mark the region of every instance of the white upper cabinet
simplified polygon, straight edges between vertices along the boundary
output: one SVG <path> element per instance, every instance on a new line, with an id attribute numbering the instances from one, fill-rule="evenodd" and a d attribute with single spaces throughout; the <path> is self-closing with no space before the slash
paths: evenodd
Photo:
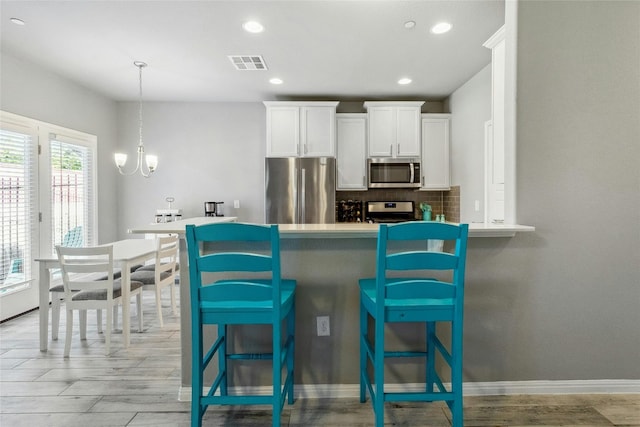
<path id="1" fill-rule="evenodd" d="M 451 118 L 450 114 L 422 114 L 422 149 L 421 172 L 421 189 L 428 190 L 446 190 L 450 189 L 450 124 Z"/>
<path id="2" fill-rule="evenodd" d="M 421 152 L 421 107 L 424 102 L 396 102 L 377 101 L 373 102 L 365 102 L 363 106 L 367 109 L 369 134 L 368 143 L 369 148 L 368 153 L 369 157 L 419 157 Z"/>
<path id="3" fill-rule="evenodd" d="M 300 108 L 292 106 L 267 106 L 267 157 L 295 157 L 299 156 L 300 135 Z"/>
<path id="4" fill-rule="evenodd" d="M 275 102 L 264 102 L 266 109 L 266 122 L 267 140 L 266 157 L 336 157 L 335 119 L 337 102 Z"/>
<path id="5" fill-rule="evenodd" d="M 337 114 L 336 119 L 337 141 L 337 157 L 336 161 L 337 167 L 337 190 L 367 190 L 366 169 L 366 133 L 367 125 L 366 114 Z"/>

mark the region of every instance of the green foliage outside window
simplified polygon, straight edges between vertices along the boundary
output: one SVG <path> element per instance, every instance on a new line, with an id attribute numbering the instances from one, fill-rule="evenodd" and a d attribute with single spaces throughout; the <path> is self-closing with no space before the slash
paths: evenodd
<path id="1" fill-rule="evenodd" d="M 5 149 L 0 152 L 0 162 L 10 164 L 23 164 L 24 154 L 11 150 Z"/>
<path id="2" fill-rule="evenodd" d="M 83 157 L 81 152 L 67 146 L 63 145 L 56 147 L 52 143 L 51 164 L 54 169 L 71 170 L 82 170 Z"/>

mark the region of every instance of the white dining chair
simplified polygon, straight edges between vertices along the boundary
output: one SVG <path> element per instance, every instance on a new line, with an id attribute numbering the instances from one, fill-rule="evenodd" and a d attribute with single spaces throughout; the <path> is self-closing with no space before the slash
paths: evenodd
<path id="1" fill-rule="evenodd" d="M 122 300 L 122 285 L 120 280 L 114 280 L 113 257 L 113 246 L 102 246 L 86 248 L 78 248 L 55 246 L 62 273 L 65 305 L 67 314 L 64 357 L 69 357 L 73 325 L 73 310 L 79 310 L 81 340 L 86 338 L 86 313 L 87 309 L 106 310 L 105 354 L 109 355 L 110 350 L 111 335 L 114 312 L 118 304 L 130 303 Z M 130 288 L 130 296 L 136 296 L 139 332 L 142 330 L 142 283 L 131 280 Z"/>
<path id="2" fill-rule="evenodd" d="M 154 264 L 150 264 L 142 267 L 131 274 L 131 279 L 143 283 L 143 289 L 150 289 L 154 290 L 155 294 L 157 314 L 160 326 L 163 327 L 163 320 L 161 300 L 162 293 L 162 289 L 168 287 L 170 291 L 170 297 L 173 316 L 178 316 L 175 293 L 175 280 L 178 267 L 177 263 L 179 242 L 177 234 L 168 236 L 162 236 L 157 238 L 157 250 Z"/>
<path id="3" fill-rule="evenodd" d="M 63 282 L 49 288 L 51 296 L 51 328 L 52 340 L 58 340 L 59 334 L 59 325 L 61 308 L 65 295 Z M 102 324 L 102 310 L 96 310 L 97 326 L 98 333 L 103 333 Z M 119 268 L 114 268 L 114 280 L 121 278 L 121 272 Z M 94 279 L 103 280 L 106 278 L 104 275 L 93 275 Z M 144 266 L 139 264 L 131 267 L 131 272 L 132 272 Z M 113 320 L 114 322 L 114 329 L 117 328 L 117 318 L 114 314 Z"/>

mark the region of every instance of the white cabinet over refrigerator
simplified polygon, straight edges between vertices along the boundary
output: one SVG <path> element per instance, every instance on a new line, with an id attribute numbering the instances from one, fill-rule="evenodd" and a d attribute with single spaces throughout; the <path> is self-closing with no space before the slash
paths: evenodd
<path id="1" fill-rule="evenodd" d="M 266 157 L 336 157 L 335 117 L 338 101 L 318 102 L 265 101 L 266 111 Z"/>

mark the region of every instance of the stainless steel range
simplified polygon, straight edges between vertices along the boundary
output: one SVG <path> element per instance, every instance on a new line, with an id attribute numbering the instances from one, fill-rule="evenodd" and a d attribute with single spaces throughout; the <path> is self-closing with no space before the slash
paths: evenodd
<path id="1" fill-rule="evenodd" d="M 414 201 L 390 201 L 370 201 L 366 202 L 365 213 L 365 221 L 372 223 L 392 223 L 410 221 L 415 221 L 416 219 L 414 211 Z"/>

